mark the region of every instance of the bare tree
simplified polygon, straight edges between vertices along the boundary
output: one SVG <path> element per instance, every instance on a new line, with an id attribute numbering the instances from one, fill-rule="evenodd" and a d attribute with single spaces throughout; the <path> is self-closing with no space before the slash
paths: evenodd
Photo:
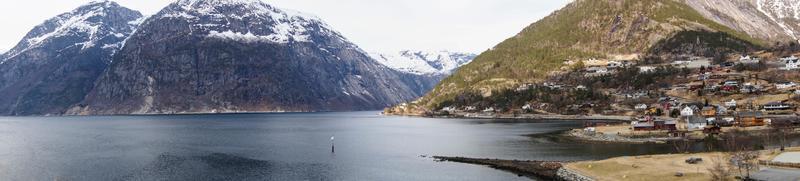
<path id="1" fill-rule="evenodd" d="M 728 161 L 723 157 L 725 156 L 718 156 L 712 160 L 713 164 L 711 168 L 707 169 L 711 175 L 713 181 L 723 181 L 727 180 L 733 175 L 729 167 L 726 163 Z"/>

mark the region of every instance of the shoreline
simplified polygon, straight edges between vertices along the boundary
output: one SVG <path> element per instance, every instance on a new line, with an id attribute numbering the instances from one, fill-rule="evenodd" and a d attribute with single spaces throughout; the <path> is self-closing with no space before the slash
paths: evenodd
<path id="1" fill-rule="evenodd" d="M 433 156 L 435 162 L 452 162 L 487 166 L 498 170 L 507 171 L 516 174 L 521 177 L 526 177 L 534 179 L 560 180 L 557 172 L 564 167 L 565 162 L 551 161 L 535 161 L 529 160 L 525 161 L 519 160 L 505 160 L 499 159 L 477 158 L 458 157 L 438 156 Z"/>
<path id="2" fill-rule="evenodd" d="M 394 114 L 396 113 L 388 114 L 384 112 L 382 114 L 386 116 L 416 117 L 433 118 L 454 118 L 477 119 L 497 119 L 520 120 L 574 120 L 587 120 L 608 121 L 612 121 L 627 122 L 631 120 L 631 116 L 603 115 L 570 115 L 548 114 L 499 114 L 493 113 L 489 114 L 485 113 L 455 113 L 447 115 L 433 115 L 411 114 Z"/>

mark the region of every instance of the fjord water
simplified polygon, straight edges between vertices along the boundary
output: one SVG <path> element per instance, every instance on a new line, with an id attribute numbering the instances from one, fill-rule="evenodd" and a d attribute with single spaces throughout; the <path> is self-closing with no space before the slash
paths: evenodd
<path id="1" fill-rule="evenodd" d="M 530 136 L 557 132 L 581 126 L 577 121 L 517 121 L 421 118 L 380 116 L 377 112 L 351 112 L 345 113 L 227 114 L 209 115 L 58 117 L 0 117 L 0 179 L 5 180 L 528 180 L 515 175 L 482 166 L 434 161 L 421 155 L 457 156 L 536 160 L 575 160 L 598 159 L 616 156 L 671 152 L 671 146 L 612 144 L 593 144 L 565 141 L 549 136 Z M 335 153 L 331 153 L 331 136 L 335 136 Z"/>

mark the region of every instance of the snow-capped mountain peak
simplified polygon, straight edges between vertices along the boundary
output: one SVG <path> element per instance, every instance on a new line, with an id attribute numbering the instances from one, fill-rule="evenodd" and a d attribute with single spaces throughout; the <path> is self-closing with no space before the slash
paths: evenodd
<path id="1" fill-rule="evenodd" d="M 395 53 L 389 53 L 385 54 L 377 53 L 370 53 L 371 56 L 380 63 L 398 71 L 421 75 L 424 74 L 429 74 L 438 75 L 449 74 L 458 68 L 472 61 L 476 56 L 475 54 L 467 53 L 459 53 L 447 51 L 417 51 L 405 50 Z"/>
<path id="2" fill-rule="evenodd" d="M 196 34 L 204 34 L 209 38 L 227 39 L 236 41 L 251 42 L 269 42 L 283 44 L 294 42 L 313 42 L 310 31 L 316 31 L 330 35 L 342 36 L 337 32 L 333 31 L 331 27 L 315 16 L 290 10 L 280 9 L 269 5 L 259 0 L 179 0 L 160 12 L 155 18 L 172 18 L 185 20 L 192 24 L 192 32 Z M 232 22 L 248 22 L 245 24 L 232 24 Z"/>
<path id="3" fill-rule="evenodd" d="M 93 1 L 76 9 L 47 20 L 42 24 L 37 26 L 31 31 L 12 49 L 7 52 L 6 58 L 12 58 L 28 50 L 41 46 L 50 42 L 54 42 L 57 44 L 73 43 L 74 46 L 79 46 L 82 50 L 96 46 L 108 47 L 117 42 L 100 42 L 112 35 L 116 39 L 120 39 L 128 36 L 131 31 L 136 25 L 127 24 L 129 22 L 120 23 L 116 20 L 130 19 L 132 17 L 141 17 L 140 13 L 123 7 L 115 2 L 104 0 L 102 1 Z"/>

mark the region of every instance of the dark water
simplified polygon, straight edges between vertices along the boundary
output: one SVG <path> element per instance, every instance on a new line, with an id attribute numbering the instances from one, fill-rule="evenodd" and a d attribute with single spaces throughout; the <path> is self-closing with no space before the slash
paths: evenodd
<path id="1" fill-rule="evenodd" d="M 582 123 L 567 121 L 533 121 L 529 122 L 391 117 L 378 116 L 376 112 L 355 112 L 351 113 L 268 114 L 157 116 L 78 117 L 0 117 L 0 180 L 527 180 L 513 174 L 495 170 L 487 167 L 455 163 L 435 162 L 419 155 L 461 156 L 535 160 L 585 160 L 637 154 L 666 153 L 672 151 L 672 146 L 666 145 L 591 144 L 566 141 L 549 136 L 528 136 L 534 134 L 552 133 L 578 127 Z M 330 137 L 335 135 L 336 152 L 332 154 Z"/>

